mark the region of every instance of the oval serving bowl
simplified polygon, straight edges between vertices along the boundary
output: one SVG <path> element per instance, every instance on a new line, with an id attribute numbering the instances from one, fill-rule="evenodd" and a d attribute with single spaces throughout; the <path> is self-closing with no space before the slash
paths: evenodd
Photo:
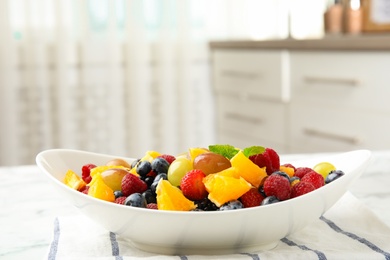
<path id="1" fill-rule="evenodd" d="M 126 238 L 136 247 L 145 251 L 162 254 L 223 254 L 249 252 L 271 249 L 276 246 L 279 240 L 301 229 L 317 219 L 339 200 L 353 181 L 361 175 L 368 163 L 372 153 L 367 150 L 359 150 L 337 154 L 314 155 L 302 160 L 284 161 L 281 155 L 281 164 L 290 163 L 297 167 L 301 166 L 312 167 L 316 164 L 323 161 L 329 161 L 339 169 L 344 171 L 345 175 L 335 181 L 305 195 L 296 198 L 265 206 L 229 211 L 199 212 L 162 211 L 125 206 L 101 200 L 85 195 L 66 186 L 62 181 L 67 170 L 71 169 L 79 173 L 83 165 L 89 163 L 97 165 L 103 165 L 110 160 L 116 158 L 122 158 L 130 162 L 134 159 L 75 150 L 59 149 L 53 149 L 40 152 L 36 158 L 36 163 L 54 186 L 76 207 L 85 215 L 106 229 Z"/>

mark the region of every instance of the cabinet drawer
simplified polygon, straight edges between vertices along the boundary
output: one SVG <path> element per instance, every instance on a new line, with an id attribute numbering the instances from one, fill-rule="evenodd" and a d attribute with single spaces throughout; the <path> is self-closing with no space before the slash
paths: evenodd
<path id="1" fill-rule="evenodd" d="M 228 92 L 250 97 L 254 96 L 272 100 L 280 100 L 287 101 L 289 97 L 288 60 L 288 53 L 284 51 L 269 51 L 231 50 L 216 50 L 213 54 L 213 60 L 214 66 L 213 73 L 215 90 L 219 93 L 224 93 Z"/>
<path id="2" fill-rule="evenodd" d="M 285 104 L 266 101 L 257 102 L 247 101 L 245 102 L 233 97 L 220 96 L 217 100 L 218 108 L 218 133 L 226 133 L 237 137 L 237 139 L 256 140 L 262 140 L 281 144 L 285 144 L 286 140 L 285 135 L 285 128 L 287 124 L 285 116 Z"/>
<path id="3" fill-rule="evenodd" d="M 337 108 L 327 108 L 316 106 L 309 107 L 304 105 L 295 104 L 290 106 L 291 118 L 290 138 L 291 144 L 291 151 L 298 153 L 301 152 L 323 152 L 346 151 L 360 149 L 368 149 L 375 150 L 388 149 L 390 145 L 390 122 L 388 119 L 389 115 L 383 114 L 364 112 L 357 112 L 350 109 L 341 111 Z"/>
<path id="4" fill-rule="evenodd" d="M 364 53 L 356 52 L 291 52 L 291 83 L 292 89 L 291 96 L 292 100 L 299 102 L 304 102 L 308 99 L 319 103 L 319 105 L 336 106 L 340 108 L 357 108 L 367 110 L 390 111 L 389 96 L 390 98 L 390 54 L 383 52 L 368 52 Z"/>

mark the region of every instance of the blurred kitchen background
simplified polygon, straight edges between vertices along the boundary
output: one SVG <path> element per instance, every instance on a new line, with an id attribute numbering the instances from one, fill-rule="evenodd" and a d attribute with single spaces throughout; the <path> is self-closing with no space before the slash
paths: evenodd
<path id="1" fill-rule="evenodd" d="M 131 157 L 141 157 L 147 149 L 177 154 L 192 146 L 207 146 L 218 141 L 216 111 L 212 78 L 212 62 L 209 42 L 214 41 L 235 40 L 318 39 L 325 36 L 324 23 L 324 13 L 331 3 L 325 0 L 118 0 L 0 0 L 0 165 L 32 164 L 40 151 L 52 148 L 68 148 Z"/>

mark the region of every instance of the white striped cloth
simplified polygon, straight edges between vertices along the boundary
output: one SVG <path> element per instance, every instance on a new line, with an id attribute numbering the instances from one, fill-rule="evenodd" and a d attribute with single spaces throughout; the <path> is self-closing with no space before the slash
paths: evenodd
<path id="1" fill-rule="evenodd" d="M 54 222 L 54 231 L 53 238 L 48 251 L 47 258 L 51 260 L 58 259 L 72 260 L 95 259 L 114 259 L 118 260 L 139 259 L 186 259 L 190 260 L 203 259 L 316 259 L 324 260 L 329 259 L 364 260 L 390 259 L 390 227 L 385 224 L 364 205 L 351 194 L 347 192 L 332 208 L 316 221 L 300 231 L 280 240 L 278 244 L 273 250 L 230 255 L 205 256 L 197 255 L 163 256 L 141 251 L 129 245 L 126 240 L 102 228 L 82 215 L 62 217 L 56 218 Z"/>

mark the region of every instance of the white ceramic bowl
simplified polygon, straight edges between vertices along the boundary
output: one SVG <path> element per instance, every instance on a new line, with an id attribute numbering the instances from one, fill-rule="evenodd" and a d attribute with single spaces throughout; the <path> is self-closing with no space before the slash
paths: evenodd
<path id="1" fill-rule="evenodd" d="M 54 185 L 84 214 L 108 230 L 114 232 L 118 235 L 129 238 L 135 247 L 146 251 L 163 254 L 223 254 L 266 250 L 275 247 L 280 239 L 301 229 L 318 218 L 330 208 L 347 190 L 352 181 L 360 176 L 367 164 L 371 155 L 369 150 L 359 150 L 333 155 L 311 156 L 305 160 L 295 161 L 284 161 L 281 156 L 281 163 L 291 163 L 296 166 L 303 166 L 312 167 L 319 162 L 328 161 L 332 163 L 339 169 L 343 170 L 346 174 L 337 180 L 310 193 L 296 198 L 265 206 L 230 211 L 198 212 L 159 211 L 125 206 L 96 199 L 69 188 L 61 182 L 68 168 L 79 172 L 83 164 L 90 163 L 102 165 L 111 159 L 119 157 L 74 150 L 55 149 L 41 152 L 36 156 L 36 163 Z"/>

